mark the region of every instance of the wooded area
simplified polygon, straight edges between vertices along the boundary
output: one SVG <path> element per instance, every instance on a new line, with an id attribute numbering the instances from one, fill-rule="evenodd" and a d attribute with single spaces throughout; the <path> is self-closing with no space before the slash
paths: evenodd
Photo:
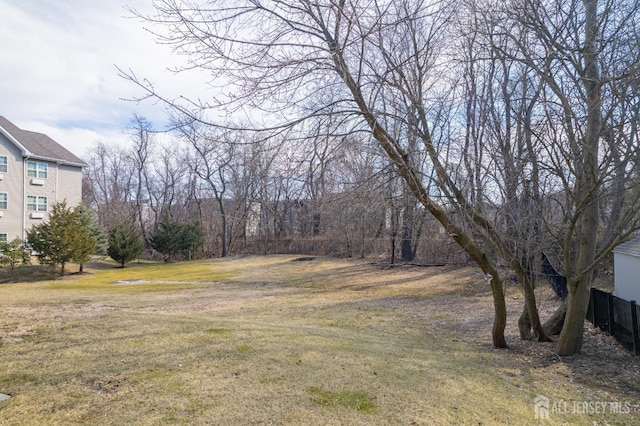
<path id="1" fill-rule="evenodd" d="M 133 151 L 99 145 L 89 160 L 84 195 L 106 228 L 124 216 L 134 216 L 146 241 L 166 209 L 182 220 L 199 219 L 205 230 L 204 254 L 299 252 L 351 256 L 383 256 L 428 262 L 474 261 L 491 283 L 496 317 L 493 332 L 494 347 L 505 347 L 504 267 L 516 276 L 527 300 L 520 321 L 522 337 L 546 340 L 561 329 L 557 352 L 566 356 L 580 351 L 584 319 L 593 276 L 614 247 L 639 229 L 638 127 L 640 76 L 639 1 L 600 0 L 450 1 L 196 1 L 157 0 L 153 16 L 141 16 L 163 42 L 188 57 L 189 66 L 211 74 L 211 85 L 220 89 L 216 99 L 168 99 L 150 82 L 126 69 L 120 73 L 142 91 L 137 100 L 150 99 L 164 103 L 172 117 L 171 146 L 154 145 L 154 129 L 144 118 L 135 117 L 132 128 Z M 543 327 L 538 316 L 534 289 L 544 253 L 567 278 L 568 298 L 556 321 Z"/>
<path id="2" fill-rule="evenodd" d="M 361 152 L 364 142 L 356 143 L 351 137 L 340 140 L 327 136 L 323 143 L 316 143 L 309 159 L 307 145 L 289 146 L 288 140 L 271 140 L 248 144 L 225 143 L 212 137 L 206 140 L 211 146 L 198 152 L 189 152 L 190 146 L 176 141 L 176 146 L 167 148 L 151 143 L 144 148 L 147 153 L 143 162 L 136 155 L 142 148 L 132 150 L 100 144 L 90 159 L 84 182 L 84 199 L 96 212 L 100 223 L 109 230 L 123 218 L 133 218 L 148 242 L 151 234 L 161 224 L 163 212 L 168 211 L 180 222 L 199 220 L 205 231 L 205 241 L 199 256 L 210 257 L 247 253 L 300 253 L 354 257 L 378 257 L 390 259 L 395 251 L 398 260 L 428 263 L 466 263 L 467 259 L 411 195 L 385 159 L 372 143 Z M 153 141 L 154 133 L 147 133 L 144 140 Z"/>

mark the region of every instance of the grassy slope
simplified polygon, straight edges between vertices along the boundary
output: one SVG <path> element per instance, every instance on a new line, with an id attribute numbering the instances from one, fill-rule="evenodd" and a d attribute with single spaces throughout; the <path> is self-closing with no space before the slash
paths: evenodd
<path id="1" fill-rule="evenodd" d="M 44 282 L 0 285 L 0 391 L 14 397 L 0 404 L 0 424 L 354 424 L 534 424 L 533 400 L 539 393 L 560 400 L 630 401 L 629 393 L 577 383 L 560 362 L 547 369 L 529 365 L 519 356 L 490 348 L 490 329 L 482 324 L 481 339 L 455 335 L 446 327 L 459 322 L 465 331 L 474 325 L 447 311 L 447 301 L 479 300 L 491 310 L 487 289 L 471 269 L 452 271 L 441 268 L 384 271 L 369 264 L 337 260 L 295 262 L 285 255 L 171 264 L 133 265 L 124 269 L 95 269 L 89 274 Z M 579 424 L 609 421 L 618 424 L 636 424 L 640 419 L 637 413 L 618 415 L 552 415 L 553 421 Z M 135 284 L 115 284 L 125 280 L 146 280 Z"/>

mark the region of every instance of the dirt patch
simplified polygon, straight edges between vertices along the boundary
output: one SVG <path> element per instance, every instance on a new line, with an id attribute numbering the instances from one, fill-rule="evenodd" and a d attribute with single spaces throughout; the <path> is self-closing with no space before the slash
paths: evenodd
<path id="1" fill-rule="evenodd" d="M 317 259 L 314 257 L 301 257 L 291 260 L 294 261 L 313 261 Z"/>
<path id="2" fill-rule="evenodd" d="M 503 352 L 516 363 L 536 372 L 557 374 L 559 383 L 568 378 L 591 388 L 596 388 L 606 392 L 627 392 L 631 395 L 640 397 L 640 358 L 634 356 L 613 338 L 585 321 L 582 353 L 571 357 L 560 357 L 555 352 L 555 342 L 524 341 L 520 339 L 517 321 L 522 311 L 524 300 L 517 287 L 509 287 L 506 296 L 508 319 L 505 333 L 509 348 Z M 456 340 L 486 348 L 492 346 L 490 332 L 493 324 L 494 314 L 491 294 L 470 267 L 456 270 L 449 270 L 439 278 L 435 277 L 430 278 L 434 285 L 445 285 L 437 280 L 451 280 L 452 276 L 458 275 L 458 288 L 448 294 L 429 297 L 414 295 L 399 295 L 362 301 L 362 305 L 396 312 L 403 311 L 412 320 L 421 320 L 430 324 L 431 332 L 448 335 Z M 561 303 L 555 296 L 548 285 L 543 284 L 536 290 L 538 307 L 543 321 L 552 315 Z M 465 275 L 469 281 L 460 280 Z M 419 274 L 420 269 L 412 268 Z M 411 265 L 403 269 L 412 269 Z"/>
<path id="3" fill-rule="evenodd" d="M 124 384 L 121 378 L 107 379 L 93 378 L 81 380 L 82 385 L 96 392 L 103 394 L 114 394 L 122 388 Z"/>

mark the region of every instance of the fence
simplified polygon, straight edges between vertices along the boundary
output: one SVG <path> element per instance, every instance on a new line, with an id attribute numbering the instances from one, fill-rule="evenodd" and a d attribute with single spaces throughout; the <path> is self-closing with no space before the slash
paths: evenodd
<path id="1" fill-rule="evenodd" d="M 633 352 L 636 356 L 640 356 L 640 330 L 638 319 L 640 313 L 639 308 L 635 301 L 627 301 L 617 297 L 612 294 L 595 288 L 591 288 L 590 300 L 586 318 L 595 326 L 615 337 L 624 347 Z"/>
<path id="2" fill-rule="evenodd" d="M 232 249 L 232 253 L 255 254 L 265 254 L 270 253 L 321 256 L 382 258 L 391 259 L 391 246 L 390 239 L 382 237 L 353 239 L 320 237 L 308 238 L 297 236 L 276 239 L 272 238 L 266 241 L 259 238 L 247 238 L 245 246 L 239 246 Z M 426 264 L 466 264 L 470 262 L 469 257 L 446 236 L 435 235 L 429 238 L 421 238 L 416 253 L 415 263 Z M 396 261 L 401 262 L 400 238 L 397 239 L 395 257 Z"/>

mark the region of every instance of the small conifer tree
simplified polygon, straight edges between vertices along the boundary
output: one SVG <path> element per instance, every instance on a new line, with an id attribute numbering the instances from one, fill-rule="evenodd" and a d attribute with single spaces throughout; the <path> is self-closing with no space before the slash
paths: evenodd
<path id="1" fill-rule="evenodd" d="M 135 259 L 141 254 L 145 247 L 144 242 L 138 230 L 129 222 L 120 221 L 115 227 L 110 230 L 109 234 L 107 254 L 124 268 L 125 264 Z"/>
<path id="2" fill-rule="evenodd" d="M 196 221 L 185 223 L 181 223 L 176 220 L 167 211 L 164 215 L 156 230 L 151 237 L 151 242 L 154 249 L 167 256 L 166 260 L 170 262 L 175 255 L 179 254 L 183 254 L 186 258 L 191 259 L 196 249 L 201 246 L 204 239 L 201 224 Z"/>
<path id="3" fill-rule="evenodd" d="M 65 201 L 53 205 L 48 221 L 34 226 L 27 233 L 27 240 L 30 247 L 35 251 L 40 263 L 61 267 L 61 275 L 65 274 L 65 265 L 73 260 L 81 264 L 86 261 L 95 249 L 95 239 L 81 222 L 79 213 L 76 209 L 68 208 Z"/>

